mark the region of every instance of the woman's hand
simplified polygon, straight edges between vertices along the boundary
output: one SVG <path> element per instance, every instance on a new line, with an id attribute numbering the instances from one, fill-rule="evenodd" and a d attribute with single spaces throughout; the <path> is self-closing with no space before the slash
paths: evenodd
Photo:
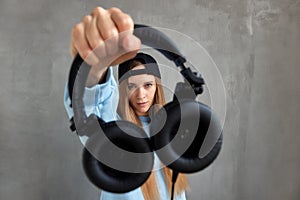
<path id="1" fill-rule="evenodd" d="M 141 46 L 141 41 L 133 35 L 134 23 L 130 16 L 119 9 L 114 7 L 106 10 L 106 9 L 99 7 L 95 7 L 91 14 L 86 16 L 77 24 L 73 27 L 71 35 L 71 53 L 73 57 L 78 53 L 86 62 L 92 66 L 91 73 L 92 77 L 88 77 L 95 79 L 90 83 L 98 82 L 106 71 L 109 66 L 116 65 L 134 57 Z"/>

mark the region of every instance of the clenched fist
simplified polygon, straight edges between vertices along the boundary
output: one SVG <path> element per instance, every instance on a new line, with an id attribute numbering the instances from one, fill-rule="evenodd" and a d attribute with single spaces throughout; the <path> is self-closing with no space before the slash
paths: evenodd
<path id="1" fill-rule="evenodd" d="M 99 81 L 107 69 L 108 66 L 115 65 L 134 57 L 141 46 L 141 41 L 133 35 L 134 23 L 130 16 L 119 9 L 114 7 L 106 10 L 106 9 L 96 6 L 90 15 L 84 16 L 82 20 L 73 27 L 71 35 L 71 53 L 73 57 L 78 53 L 86 62 L 92 66 L 91 72 L 89 77 Z"/>

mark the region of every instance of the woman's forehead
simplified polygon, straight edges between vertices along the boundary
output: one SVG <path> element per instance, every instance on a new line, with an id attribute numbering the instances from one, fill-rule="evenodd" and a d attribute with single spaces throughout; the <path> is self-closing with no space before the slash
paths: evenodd
<path id="1" fill-rule="evenodd" d="M 142 84 L 146 82 L 155 82 L 155 77 L 153 75 L 147 74 L 142 74 L 138 75 L 132 76 L 128 78 L 128 83 L 130 84 L 134 83 L 132 84 Z"/>
<path id="2" fill-rule="evenodd" d="M 146 68 L 145 65 L 141 64 L 141 65 L 136 66 L 130 70 L 134 70 L 145 69 Z"/>

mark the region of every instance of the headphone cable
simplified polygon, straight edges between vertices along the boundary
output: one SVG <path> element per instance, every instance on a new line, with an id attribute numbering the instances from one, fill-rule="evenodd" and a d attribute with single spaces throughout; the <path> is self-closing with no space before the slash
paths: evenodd
<path id="1" fill-rule="evenodd" d="M 174 194 L 175 190 L 174 192 L 175 184 L 175 183 L 177 179 L 179 173 L 177 171 L 173 170 L 172 173 L 172 187 L 171 196 L 171 200 L 175 199 L 174 198 Z"/>

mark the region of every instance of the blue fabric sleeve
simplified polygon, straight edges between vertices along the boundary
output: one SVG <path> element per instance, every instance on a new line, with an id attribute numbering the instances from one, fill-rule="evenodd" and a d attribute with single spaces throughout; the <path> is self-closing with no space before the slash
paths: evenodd
<path id="1" fill-rule="evenodd" d="M 105 82 L 101 84 L 98 84 L 90 88 L 86 87 L 84 93 L 83 99 L 85 110 L 87 116 L 94 114 L 101 118 L 107 122 L 115 120 L 119 118 L 117 114 L 117 108 L 119 99 L 118 86 L 115 79 L 113 75 L 113 71 L 112 67 L 109 67 L 106 78 Z M 71 102 L 68 91 L 68 82 L 65 87 L 64 98 L 64 105 L 69 118 L 70 120 L 73 116 L 73 111 L 70 106 Z M 79 136 L 80 140 L 84 146 L 87 140 L 89 138 L 85 136 Z"/>
<path id="2" fill-rule="evenodd" d="M 110 67 L 107 72 L 106 81 L 102 84 L 98 84 L 90 88 L 85 88 L 84 96 L 83 98 L 86 114 L 88 116 L 93 113 L 102 118 L 106 122 L 118 119 L 117 112 L 117 108 L 119 99 L 118 86 L 114 77 L 112 67 Z M 69 96 L 67 84 L 66 84 L 64 96 L 64 105 L 70 120 L 73 116 L 73 111 L 70 105 L 71 101 Z"/>

